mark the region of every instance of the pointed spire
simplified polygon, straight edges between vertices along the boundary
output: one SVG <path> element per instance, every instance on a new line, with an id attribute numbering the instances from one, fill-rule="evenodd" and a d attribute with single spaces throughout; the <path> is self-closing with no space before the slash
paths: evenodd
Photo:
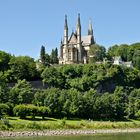
<path id="1" fill-rule="evenodd" d="M 66 28 L 68 28 L 67 19 L 67 15 L 65 15 L 65 21 L 64 28 L 68 29 Z"/>
<path id="2" fill-rule="evenodd" d="M 60 44 L 62 45 L 63 44 L 62 37 L 61 40 Z"/>
<path id="3" fill-rule="evenodd" d="M 76 28 L 81 27 L 80 18 L 80 14 L 78 14 L 77 26 L 78 27 Z"/>
<path id="4" fill-rule="evenodd" d="M 91 18 L 89 21 L 88 34 L 89 35 L 93 35 L 93 31 Z"/>

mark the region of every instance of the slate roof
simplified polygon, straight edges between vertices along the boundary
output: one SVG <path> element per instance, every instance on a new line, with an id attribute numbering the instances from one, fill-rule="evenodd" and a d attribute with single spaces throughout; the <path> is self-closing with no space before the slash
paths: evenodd
<path id="1" fill-rule="evenodd" d="M 83 43 L 83 45 L 88 45 L 92 44 L 92 35 L 88 35 L 86 36 L 82 36 L 81 39 Z"/>

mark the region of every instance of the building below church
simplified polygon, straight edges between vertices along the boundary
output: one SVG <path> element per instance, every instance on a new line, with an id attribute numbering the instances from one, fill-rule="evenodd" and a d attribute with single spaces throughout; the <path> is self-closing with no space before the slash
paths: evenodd
<path id="1" fill-rule="evenodd" d="M 113 58 L 114 60 L 113 64 L 116 65 L 125 66 L 131 68 L 133 68 L 133 64 L 132 61 L 125 62 L 123 61 L 122 60 L 121 56 L 116 56 Z"/>
<path id="2" fill-rule="evenodd" d="M 72 32 L 70 38 L 68 35 L 68 29 L 67 16 L 65 16 L 64 31 L 64 37 L 63 41 L 61 41 L 60 49 L 60 53 L 59 64 L 74 64 L 74 63 L 78 64 L 82 63 L 84 64 L 88 63 L 89 57 L 89 51 L 92 44 L 95 44 L 95 40 L 94 39 L 92 25 L 91 20 L 89 23 L 88 31 L 88 35 L 84 36 L 81 36 L 81 27 L 80 18 L 80 14 L 78 14 L 78 16 L 76 30 L 75 32 Z"/>

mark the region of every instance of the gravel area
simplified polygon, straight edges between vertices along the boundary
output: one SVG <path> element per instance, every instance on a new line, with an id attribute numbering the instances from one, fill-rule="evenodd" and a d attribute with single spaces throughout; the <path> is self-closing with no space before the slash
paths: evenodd
<path id="1" fill-rule="evenodd" d="M 0 138 L 7 137 L 20 137 L 35 136 L 49 136 L 64 135 L 86 135 L 101 134 L 105 134 L 120 133 L 127 133 L 136 132 L 140 132 L 140 128 L 136 128 L 138 129 L 107 129 L 101 130 L 103 129 L 97 130 L 51 130 L 35 131 L 0 131 Z"/>

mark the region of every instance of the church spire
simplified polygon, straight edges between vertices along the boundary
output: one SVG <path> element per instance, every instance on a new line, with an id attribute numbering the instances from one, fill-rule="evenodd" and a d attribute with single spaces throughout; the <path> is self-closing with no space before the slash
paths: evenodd
<path id="1" fill-rule="evenodd" d="M 77 28 L 81 28 L 80 18 L 80 14 L 78 14 L 77 27 Z"/>
<path id="2" fill-rule="evenodd" d="M 67 19 L 67 15 L 65 15 L 65 21 L 64 28 L 67 29 L 68 29 Z"/>
<path id="3" fill-rule="evenodd" d="M 67 19 L 67 15 L 65 15 L 65 19 L 64 28 L 64 44 L 66 45 L 68 42 L 68 26 Z"/>
<path id="4" fill-rule="evenodd" d="M 92 35 L 93 37 L 93 33 L 92 22 L 90 18 L 89 22 L 88 33 L 88 35 Z"/>
<path id="5" fill-rule="evenodd" d="M 82 61 L 82 54 L 81 56 L 82 52 L 81 39 L 81 27 L 80 18 L 80 14 L 78 14 L 77 27 L 77 42 L 78 56 L 78 62 L 81 63 Z"/>

